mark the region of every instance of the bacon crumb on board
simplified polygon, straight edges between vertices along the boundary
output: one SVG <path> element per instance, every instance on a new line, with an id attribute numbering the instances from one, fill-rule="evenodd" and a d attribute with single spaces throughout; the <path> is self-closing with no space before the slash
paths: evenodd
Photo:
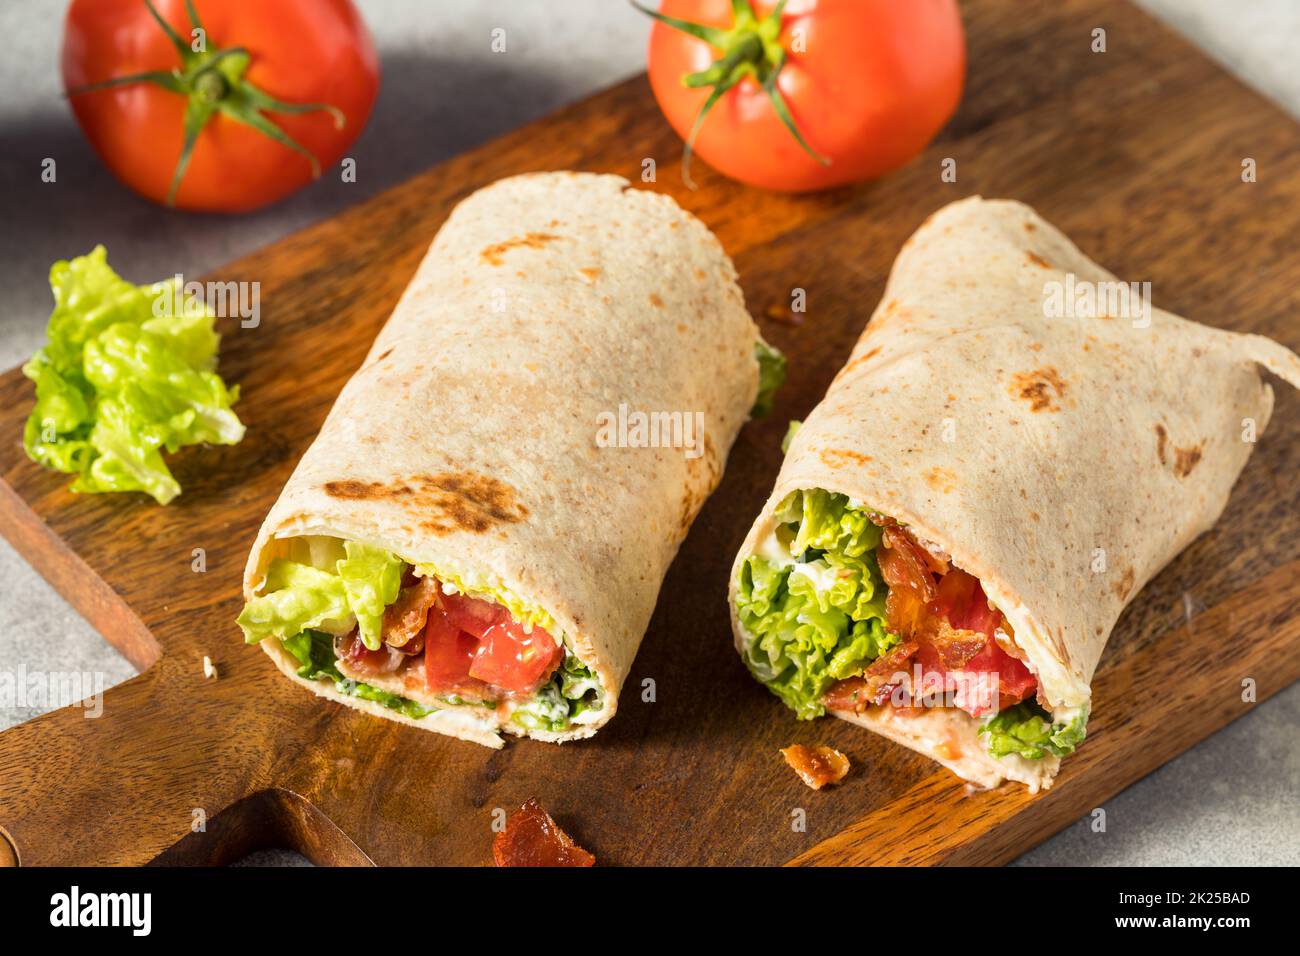
<path id="1" fill-rule="evenodd" d="M 850 762 L 844 754 L 827 746 L 818 746 L 810 747 L 797 743 L 780 751 L 786 762 L 811 789 L 820 790 L 823 786 L 837 784 L 843 780 L 850 768 Z"/>
<path id="2" fill-rule="evenodd" d="M 497 867 L 591 867 L 595 861 L 594 856 L 577 845 L 555 822 L 536 800 L 530 798 L 517 812 L 508 818 L 505 829 L 496 835 L 493 845 L 493 858 Z"/>

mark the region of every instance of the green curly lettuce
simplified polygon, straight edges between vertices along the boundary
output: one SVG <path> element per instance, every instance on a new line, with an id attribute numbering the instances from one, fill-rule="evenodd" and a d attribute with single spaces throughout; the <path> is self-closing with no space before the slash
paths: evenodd
<path id="1" fill-rule="evenodd" d="M 773 406 L 775 394 L 785 381 L 788 362 L 782 353 L 759 338 L 755 343 L 755 353 L 759 366 L 759 391 L 750 413 L 751 417 L 763 417 L 770 413 Z"/>
<path id="2" fill-rule="evenodd" d="M 211 312 L 178 294 L 173 282 L 139 287 L 119 277 L 108 265 L 103 245 L 87 255 L 55 263 L 49 274 L 56 305 L 47 324 L 47 342 L 23 367 L 24 374 L 36 384 L 36 401 L 24 428 L 24 448 L 31 459 L 42 466 L 77 476 L 70 487 L 75 492 L 143 491 L 164 505 L 182 491 L 161 455 L 198 443 L 233 445 L 241 440 L 246 430 L 231 408 L 238 396 L 238 387 L 228 388 L 214 370 L 219 339 Z"/>
<path id="3" fill-rule="evenodd" d="M 511 714 L 511 721 L 526 729 L 559 732 L 567 730 L 575 718 L 584 713 L 604 709 L 604 696 L 599 681 L 593 672 L 566 648 L 562 663 L 553 676 L 532 698 L 517 707 Z"/>
<path id="4" fill-rule="evenodd" d="M 1051 717 L 1038 703 L 1030 701 L 1014 705 L 989 718 L 980 728 L 980 733 L 987 737 L 988 751 L 994 758 L 1015 754 L 1027 759 L 1040 759 L 1049 754 L 1060 757 L 1070 754 L 1085 739 L 1088 709 L 1084 708 L 1067 720 L 1053 723 Z"/>
<path id="5" fill-rule="evenodd" d="M 737 612 L 748 641 L 743 658 L 752 673 L 804 720 L 825 714 L 822 697 L 834 682 L 860 673 L 900 639 L 885 628 L 885 587 L 873 553 L 880 540 L 880 529 L 870 521 L 867 512 L 852 507 L 847 497 L 818 490 L 792 492 L 777 509 L 777 553 L 753 554 L 741 565 L 737 582 Z"/>

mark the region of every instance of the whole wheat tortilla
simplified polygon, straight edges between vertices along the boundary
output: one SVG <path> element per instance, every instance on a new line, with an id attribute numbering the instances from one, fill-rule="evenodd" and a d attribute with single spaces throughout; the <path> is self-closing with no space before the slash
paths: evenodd
<path id="1" fill-rule="evenodd" d="M 474 193 L 451 213 L 364 362 L 347 384 L 265 520 L 249 555 L 244 584 L 246 598 L 258 592 L 271 559 L 286 552 L 293 536 L 326 535 L 377 545 L 415 563 L 490 579 L 551 614 L 572 650 L 598 675 L 607 700 L 598 720 L 560 733 L 532 732 L 534 738 L 559 741 L 589 736 L 614 715 L 618 694 L 648 623 L 664 574 L 701 505 L 719 481 L 727 454 L 758 393 L 757 329 L 746 310 L 733 265 L 709 230 L 667 196 L 632 188 L 624 179 L 608 175 L 548 173 L 512 177 Z M 623 403 L 632 411 L 703 413 L 703 448 L 693 457 L 680 448 L 597 447 L 598 421 Z M 285 674 L 324 696 L 379 716 L 498 747 L 500 729 L 525 732 L 489 712 L 454 709 L 413 720 L 295 675 L 297 663 L 273 637 L 260 643 Z"/>
<path id="2" fill-rule="evenodd" d="M 951 554 L 955 565 L 979 577 L 990 600 L 1004 612 L 1052 710 L 1090 705 L 1090 681 L 1116 619 L 1141 588 L 1193 539 L 1214 524 L 1270 415 L 1274 396 L 1258 365 L 1300 387 L 1300 358 L 1266 337 L 1225 332 L 1152 308 L 1148 328 L 1137 309 L 1130 315 L 1049 315 L 1046 305 L 1057 289 L 1116 280 L 1025 204 L 974 197 L 951 204 L 933 215 L 905 244 L 892 269 L 885 294 L 848 361 L 792 441 L 773 491 L 736 558 L 730 591 L 736 647 L 748 642 L 735 612 L 736 572 L 760 539 L 772 531 L 776 506 L 793 490 L 823 488 L 894 518 Z M 967 779 L 990 787 L 1007 778 L 1049 787 L 1060 761 L 989 757 L 976 731 L 981 722 L 962 713 L 936 710 L 903 720 L 877 707 L 863 714 L 836 713 L 936 759 Z"/>

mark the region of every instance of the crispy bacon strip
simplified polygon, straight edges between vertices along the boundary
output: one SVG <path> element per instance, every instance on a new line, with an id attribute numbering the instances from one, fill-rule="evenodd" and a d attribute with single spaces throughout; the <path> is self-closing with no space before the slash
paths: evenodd
<path id="1" fill-rule="evenodd" d="M 909 660 L 919 651 L 919 643 L 906 641 L 886 652 L 866 669 L 863 675 L 847 678 L 836 682 L 824 696 L 824 704 L 832 710 L 847 710 L 862 711 L 871 705 L 883 703 L 898 685 L 895 675 L 905 671 Z"/>
<path id="2" fill-rule="evenodd" d="M 882 537 L 884 555 L 879 555 L 882 575 L 890 588 L 906 588 L 914 591 L 925 601 L 933 600 L 936 594 L 930 555 L 904 529 L 894 526 L 883 528 Z"/>
<path id="3" fill-rule="evenodd" d="M 493 845 L 493 859 L 497 867 L 588 867 L 594 865 L 595 857 L 577 845 L 555 822 L 536 800 L 530 798 L 517 812 L 508 818 L 505 829 L 496 835 Z"/>
<path id="4" fill-rule="evenodd" d="M 429 608 L 438 602 L 439 586 L 431 577 L 417 578 L 411 586 L 402 588 L 395 602 L 385 609 L 382 625 L 382 635 L 385 643 L 408 654 L 418 654 L 423 648 L 423 634 Z"/>
<path id="5" fill-rule="evenodd" d="M 963 669 L 974 658 L 984 650 L 989 640 L 988 636 L 977 631 L 955 628 L 946 620 L 941 618 L 936 621 L 929 643 L 934 646 L 944 669 L 952 671 Z"/>
<path id="6" fill-rule="evenodd" d="M 850 762 L 844 754 L 832 748 L 820 745 L 812 747 L 796 744 L 783 749 L 780 752 L 788 765 L 797 773 L 806 785 L 815 790 L 819 790 L 824 786 L 837 784 L 843 780 L 850 768 Z"/>

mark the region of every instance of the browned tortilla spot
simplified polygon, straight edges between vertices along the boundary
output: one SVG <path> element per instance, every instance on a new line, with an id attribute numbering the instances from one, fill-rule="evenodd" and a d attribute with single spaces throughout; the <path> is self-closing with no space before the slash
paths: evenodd
<path id="1" fill-rule="evenodd" d="M 1154 426 L 1157 437 L 1157 452 L 1159 460 L 1162 465 L 1166 464 L 1166 448 L 1168 435 L 1167 431 L 1162 423 L 1158 423 Z"/>
<path id="2" fill-rule="evenodd" d="M 602 275 L 602 269 L 595 267 L 586 267 L 578 270 L 583 277 L 590 282 L 593 283 Z"/>
<path id="3" fill-rule="evenodd" d="M 872 456 L 848 450 L 828 449 L 820 452 L 819 456 L 825 465 L 831 468 L 838 468 L 848 463 L 864 464 L 873 460 Z"/>
<path id="4" fill-rule="evenodd" d="M 1202 457 L 1202 443 L 1189 448 L 1175 448 L 1174 474 L 1179 478 L 1186 478 L 1200 461 Z"/>
<path id="5" fill-rule="evenodd" d="M 511 249 L 523 247 L 535 249 L 542 248 L 546 243 L 559 240 L 560 237 L 549 233 L 529 232 L 523 236 L 509 239 L 489 246 L 481 251 L 480 256 L 483 261 L 494 266 L 501 266 L 503 262 L 503 255 Z"/>
<path id="6" fill-rule="evenodd" d="M 1113 591 L 1118 598 L 1122 601 L 1126 600 L 1135 582 L 1135 569 L 1131 566 L 1126 569 L 1121 577 L 1114 585 Z"/>
<path id="7" fill-rule="evenodd" d="M 389 356 L 392 352 L 394 348 L 389 348 L 376 358 L 376 362 L 382 361 Z"/>
<path id="8" fill-rule="evenodd" d="M 481 534 L 498 524 L 517 523 L 528 516 L 528 508 L 517 501 L 516 492 L 511 486 L 497 479 L 472 472 L 443 472 L 432 475 L 419 475 L 386 483 L 375 481 L 343 480 L 326 482 L 322 488 L 328 496 L 345 499 L 398 499 L 426 516 L 420 525 L 425 529 L 440 535 L 462 530 Z"/>
<path id="9" fill-rule="evenodd" d="M 929 468 L 923 475 L 928 485 L 933 489 L 946 494 L 954 490 L 957 485 L 957 477 L 951 470 L 940 467 Z"/>
<path id="10" fill-rule="evenodd" d="M 873 358 L 881 352 L 881 347 L 874 347 L 866 353 L 852 360 L 837 374 L 836 379 L 842 378 L 855 368 Z"/>
<path id="11" fill-rule="evenodd" d="M 1047 261 L 1033 252 L 1027 251 L 1026 253 L 1026 257 L 1030 263 L 1045 269 L 1050 269 L 1051 267 Z"/>
<path id="12" fill-rule="evenodd" d="M 652 292 L 649 296 L 649 299 L 652 305 L 656 308 L 662 308 L 664 304 L 663 299 L 656 293 Z"/>
<path id="13" fill-rule="evenodd" d="M 1012 395 L 1029 402 L 1032 411 L 1060 411 L 1059 400 L 1064 398 L 1067 384 L 1053 367 L 1048 366 L 1026 373 L 1017 373 L 1012 376 Z"/>
<path id="14" fill-rule="evenodd" d="M 388 494 L 388 487 L 381 482 L 368 482 L 349 479 L 345 480 L 325 482 L 324 489 L 328 496 L 349 500 L 383 497 Z"/>

